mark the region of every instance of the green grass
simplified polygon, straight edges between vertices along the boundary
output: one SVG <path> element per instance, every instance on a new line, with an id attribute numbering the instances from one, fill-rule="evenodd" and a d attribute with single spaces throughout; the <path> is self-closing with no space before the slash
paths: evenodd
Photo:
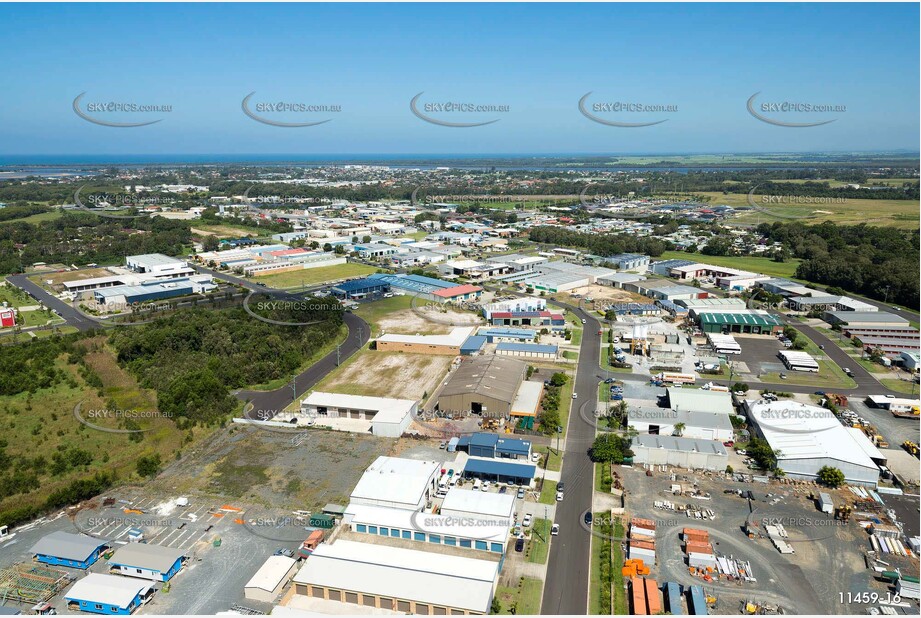
<path id="1" fill-rule="evenodd" d="M 765 383 L 780 384 L 786 383 L 796 385 L 835 388 L 856 388 L 856 382 L 847 376 L 832 360 L 817 360 L 819 367 L 819 373 L 783 371 L 787 375 L 787 379 L 781 379 L 778 372 L 765 373 L 761 374 L 760 381 Z"/>
<path id="2" fill-rule="evenodd" d="M 354 314 L 362 318 L 370 324 L 371 324 L 376 333 L 378 329 L 378 321 L 389 314 L 399 311 L 410 309 L 412 305 L 413 297 L 408 295 L 385 298 L 368 303 L 363 303 L 353 310 Z M 419 304 L 421 306 L 421 300 Z"/>
<path id="3" fill-rule="evenodd" d="M 19 313 L 19 320 L 18 325 L 22 327 L 40 326 L 51 323 L 62 324 L 65 322 L 49 310 L 42 311 L 40 310 L 24 311 Z"/>
<path id="4" fill-rule="evenodd" d="M 632 369 L 616 367 L 610 364 L 609 350 L 613 344 L 609 344 L 601 346 L 601 352 L 600 365 L 605 371 L 623 373 L 632 373 Z"/>
<path id="5" fill-rule="evenodd" d="M 571 410 L 573 404 L 582 405 L 578 400 L 573 400 L 572 396 L 574 385 L 574 376 L 568 374 L 569 378 L 566 383 L 561 389 L 560 402 L 560 424 L 563 429 L 562 435 L 563 439 L 567 435 L 568 427 L 568 422 Z"/>
<path id="6" fill-rule="evenodd" d="M 579 356 L 579 352 L 567 350 L 562 353 L 563 358 L 571 360 L 577 360 Z"/>
<path id="7" fill-rule="evenodd" d="M 610 539 L 613 534 L 613 526 L 607 521 L 610 517 L 609 513 L 601 511 L 594 514 L 595 521 L 599 523 L 592 526 L 601 534 L 591 537 L 590 585 L 589 604 L 589 614 L 596 615 L 611 615 L 612 611 L 611 596 L 611 579 L 614 569 L 620 567 L 613 561 L 611 552 L 613 544 Z"/>
<path id="8" fill-rule="evenodd" d="M 919 394 L 919 385 L 913 382 L 899 379 L 883 379 L 879 381 L 885 387 L 897 392 L 908 394 Z"/>
<path id="9" fill-rule="evenodd" d="M 612 560 L 613 600 L 613 615 L 628 615 L 628 602 L 624 585 L 624 579 L 619 570 L 620 566 L 624 564 L 625 560 L 620 544 L 616 542 L 612 544 Z M 625 531 L 622 520 L 616 519 L 614 523 L 614 538 L 624 538 Z"/>
<path id="10" fill-rule="evenodd" d="M 541 493 L 539 500 L 541 504 L 553 505 L 556 501 L 555 500 L 557 484 L 557 481 L 549 480 L 544 480 Z"/>
<path id="11" fill-rule="evenodd" d="M 336 281 L 347 278 L 364 276 L 375 273 L 377 269 L 363 264 L 348 263 L 339 265 L 289 271 L 250 278 L 253 282 L 262 283 L 269 287 L 282 289 L 289 288 L 297 288 L 329 282 Z"/>
<path id="12" fill-rule="evenodd" d="M 496 596 L 500 601 L 501 607 L 500 614 L 508 615 L 513 613 L 519 615 L 538 615 L 541 607 L 543 582 L 535 578 L 521 577 L 517 587 L 497 586 Z M 514 606 L 515 612 L 511 611 Z"/>
<path id="13" fill-rule="evenodd" d="M 577 329 L 572 329 L 571 334 L 571 338 L 570 343 L 575 346 L 580 346 L 583 334 L 583 329 L 579 328 Z"/>
<path id="14" fill-rule="evenodd" d="M 63 211 L 59 209 L 56 209 L 51 211 L 42 213 L 35 214 L 25 217 L 15 219 L 11 219 L 0 222 L 0 225 L 12 223 L 22 223 L 35 224 L 46 221 L 50 221 L 58 219 L 63 216 Z"/>
<path id="15" fill-rule="evenodd" d="M 528 544 L 527 555 L 527 561 L 532 563 L 541 564 L 546 564 L 549 553 L 551 521 L 546 519 L 535 519 L 532 526 L 531 534 L 531 538 Z"/>
<path id="16" fill-rule="evenodd" d="M 678 251 L 665 251 L 660 259 L 681 259 L 694 260 L 717 266 L 747 270 L 775 277 L 792 278 L 801 260 L 794 258 L 782 263 L 774 262 L 771 258 L 763 257 L 733 256 L 714 256 Z"/>
<path id="17" fill-rule="evenodd" d="M 4 281 L 4 285 L 0 285 L 0 305 L 5 302 L 10 307 L 17 308 L 25 306 L 34 306 L 39 303 L 19 288 Z"/>
<path id="18" fill-rule="evenodd" d="M 560 471 L 562 466 L 562 454 L 555 449 L 548 446 L 538 446 L 533 449 L 533 452 L 541 453 L 543 457 L 542 461 L 545 469 L 552 471 Z"/>

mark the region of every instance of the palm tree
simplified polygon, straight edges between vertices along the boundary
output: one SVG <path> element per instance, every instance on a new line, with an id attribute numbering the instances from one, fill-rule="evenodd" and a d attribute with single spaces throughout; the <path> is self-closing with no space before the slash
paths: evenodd
<path id="1" fill-rule="evenodd" d="M 686 427 L 686 424 L 682 422 L 679 422 L 674 425 L 673 431 L 673 435 L 678 437 L 682 436 L 684 431 Z"/>

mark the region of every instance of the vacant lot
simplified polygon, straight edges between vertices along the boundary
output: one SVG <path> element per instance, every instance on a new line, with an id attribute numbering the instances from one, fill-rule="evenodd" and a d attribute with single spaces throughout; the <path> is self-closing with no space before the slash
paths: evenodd
<path id="1" fill-rule="evenodd" d="M 809 224 L 816 224 L 828 221 L 840 224 L 849 224 L 854 225 L 862 223 L 879 226 L 888 226 L 904 228 L 917 228 L 918 210 L 918 202 L 910 200 L 888 200 L 845 198 L 844 203 L 829 203 L 794 205 L 765 205 L 761 211 L 753 209 L 739 214 L 730 221 L 736 222 L 755 223 L 782 221 L 789 221 L 788 217 L 804 217 L 799 221 Z M 710 198 L 711 205 L 727 205 L 737 208 L 750 208 L 747 193 L 737 193 L 701 192 L 694 195 Z M 755 204 L 761 206 L 762 195 L 756 194 L 751 197 Z M 781 216 L 770 216 L 774 212 Z"/>
<path id="2" fill-rule="evenodd" d="M 376 325 L 381 332 L 388 333 L 411 334 L 448 334 L 454 327 L 482 325 L 483 321 L 480 316 L 471 312 L 465 312 L 444 308 L 428 306 L 424 301 L 417 301 L 415 308 L 393 312 L 379 318 Z"/>
<path id="3" fill-rule="evenodd" d="M 348 278 L 365 276 L 374 273 L 377 269 L 361 264 L 348 263 L 340 265 L 316 268 L 295 270 L 260 276 L 253 278 L 269 287 L 278 288 L 289 288 L 300 287 L 341 280 Z"/>
<path id="4" fill-rule="evenodd" d="M 589 285 L 553 295 L 555 300 L 572 304 L 577 304 L 587 298 L 591 298 L 595 306 L 599 308 L 604 304 L 637 302 L 638 303 L 647 303 L 652 302 L 648 298 L 625 290 L 613 287 L 597 285 Z M 572 297 L 573 294 L 581 295 L 582 299 L 576 299 Z M 583 306 L 591 306 L 591 303 L 583 302 Z"/>
<path id="5" fill-rule="evenodd" d="M 59 286 L 66 282 L 102 277 L 113 276 L 112 272 L 105 268 L 89 268 L 77 271 L 52 272 L 30 277 L 31 280 L 40 285 L 46 285 L 49 280 L 52 286 Z"/>
<path id="6" fill-rule="evenodd" d="M 256 227 L 251 227 L 239 225 L 223 224 L 218 225 L 198 225 L 190 230 L 193 234 L 217 236 L 219 238 L 239 238 L 242 236 L 262 236 L 271 233 Z"/>
<path id="7" fill-rule="evenodd" d="M 318 384 L 315 390 L 348 394 L 413 399 L 422 399 L 425 394 L 433 392 L 439 382 L 447 372 L 454 357 L 365 350 L 355 356 Z"/>

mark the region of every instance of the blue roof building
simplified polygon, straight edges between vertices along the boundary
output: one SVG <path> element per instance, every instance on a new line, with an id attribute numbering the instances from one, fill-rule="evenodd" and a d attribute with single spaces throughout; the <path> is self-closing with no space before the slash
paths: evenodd
<path id="1" fill-rule="evenodd" d="M 473 335 L 466 339 L 460 348 L 460 353 L 463 355 L 469 355 L 474 354 L 480 351 L 487 341 L 487 336 Z"/>
<path id="2" fill-rule="evenodd" d="M 369 278 L 355 279 L 341 283 L 331 288 L 331 292 L 335 297 L 350 299 L 363 298 L 377 294 L 381 294 L 389 290 L 389 286 L 386 282 L 379 279 L 368 277 Z"/>
<path id="3" fill-rule="evenodd" d="M 535 476 L 536 470 L 536 465 L 496 459 L 484 459 L 469 457 L 463 470 L 466 476 L 479 478 L 493 481 L 529 485 Z"/>
<path id="4" fill-rule="evenodd" d="M 468 436 L 462 437 L 457 447 L 462 450 L 466 449 L 471 458 L 472 457 L 519 459 L 518 458 L 530 459 L 531 451 L 531 441 L 514 438 L 506 438 L 499 435 L 485 432 L 478 432 Z"/>
<path id="5" fill-rule="evenodd" d="M 559 349 L 557 345 L 549 345 L 522 343 L 514 343 L 505 342 L 497 344 L 496 354 L 499 355 L 534 358 L 553 359 L 557 358 Z"/>
<path id="6" fill-rule="evenodd" d="M 510 328 L 490 328 L 485 330 L 481 330 L 479 334 L 484 335 L 489 343 L 495 343 L 507 341 L 514 342 L 531 342 L 535 340 L 536 336 L 535 330 Z"/>

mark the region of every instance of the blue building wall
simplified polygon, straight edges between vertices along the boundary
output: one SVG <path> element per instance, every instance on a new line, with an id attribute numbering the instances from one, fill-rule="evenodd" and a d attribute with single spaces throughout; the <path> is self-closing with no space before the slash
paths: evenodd
<path id="1" fill-rule="evenodd" d="M 182 559 L 180 556 L 167 572 L 159 572 L 160 580 L 165 582 L 170 580 L 173 576 L 177 574 L 182 567 Z M 109 561 L 109 564 L 114 567 L 120 567 L 128 569 L 134 569 L 141 568 L 134 565 L 122 564 Z"/>
<path id="2" fill-rule="evenodd" d="M 356 532 L 380 536 L 384 536 L 421 542 L 473 549 L 495 553 L 504 553 L 505 546 L 503 543 L 484 540 L 458 537 L 427 532 L 364 524 L 354 524 L 353 528 Z"/>
<path id="3" fill-rule="evenodd" d="M 68 603 L 76 603 L 80 611 L 106 615 L 130 615 L 136 607 L 141 604 L 140 594 L 138 594 L 127 608 L 123 608 L 115 606 L 101 604 L 94 601 L 80 600 L 67 597 Z"/>
<path id="4" fill-rule="evenodd" d="M 42 554 L 38 554 L 34 557 L 40 562 L 51 565 L 82 569 L 86 569 L 97 561 L 102 552 L 104 545 L 100 545 L 89 557 L 82 561 L 69 560 L 55 556 Z"/>

